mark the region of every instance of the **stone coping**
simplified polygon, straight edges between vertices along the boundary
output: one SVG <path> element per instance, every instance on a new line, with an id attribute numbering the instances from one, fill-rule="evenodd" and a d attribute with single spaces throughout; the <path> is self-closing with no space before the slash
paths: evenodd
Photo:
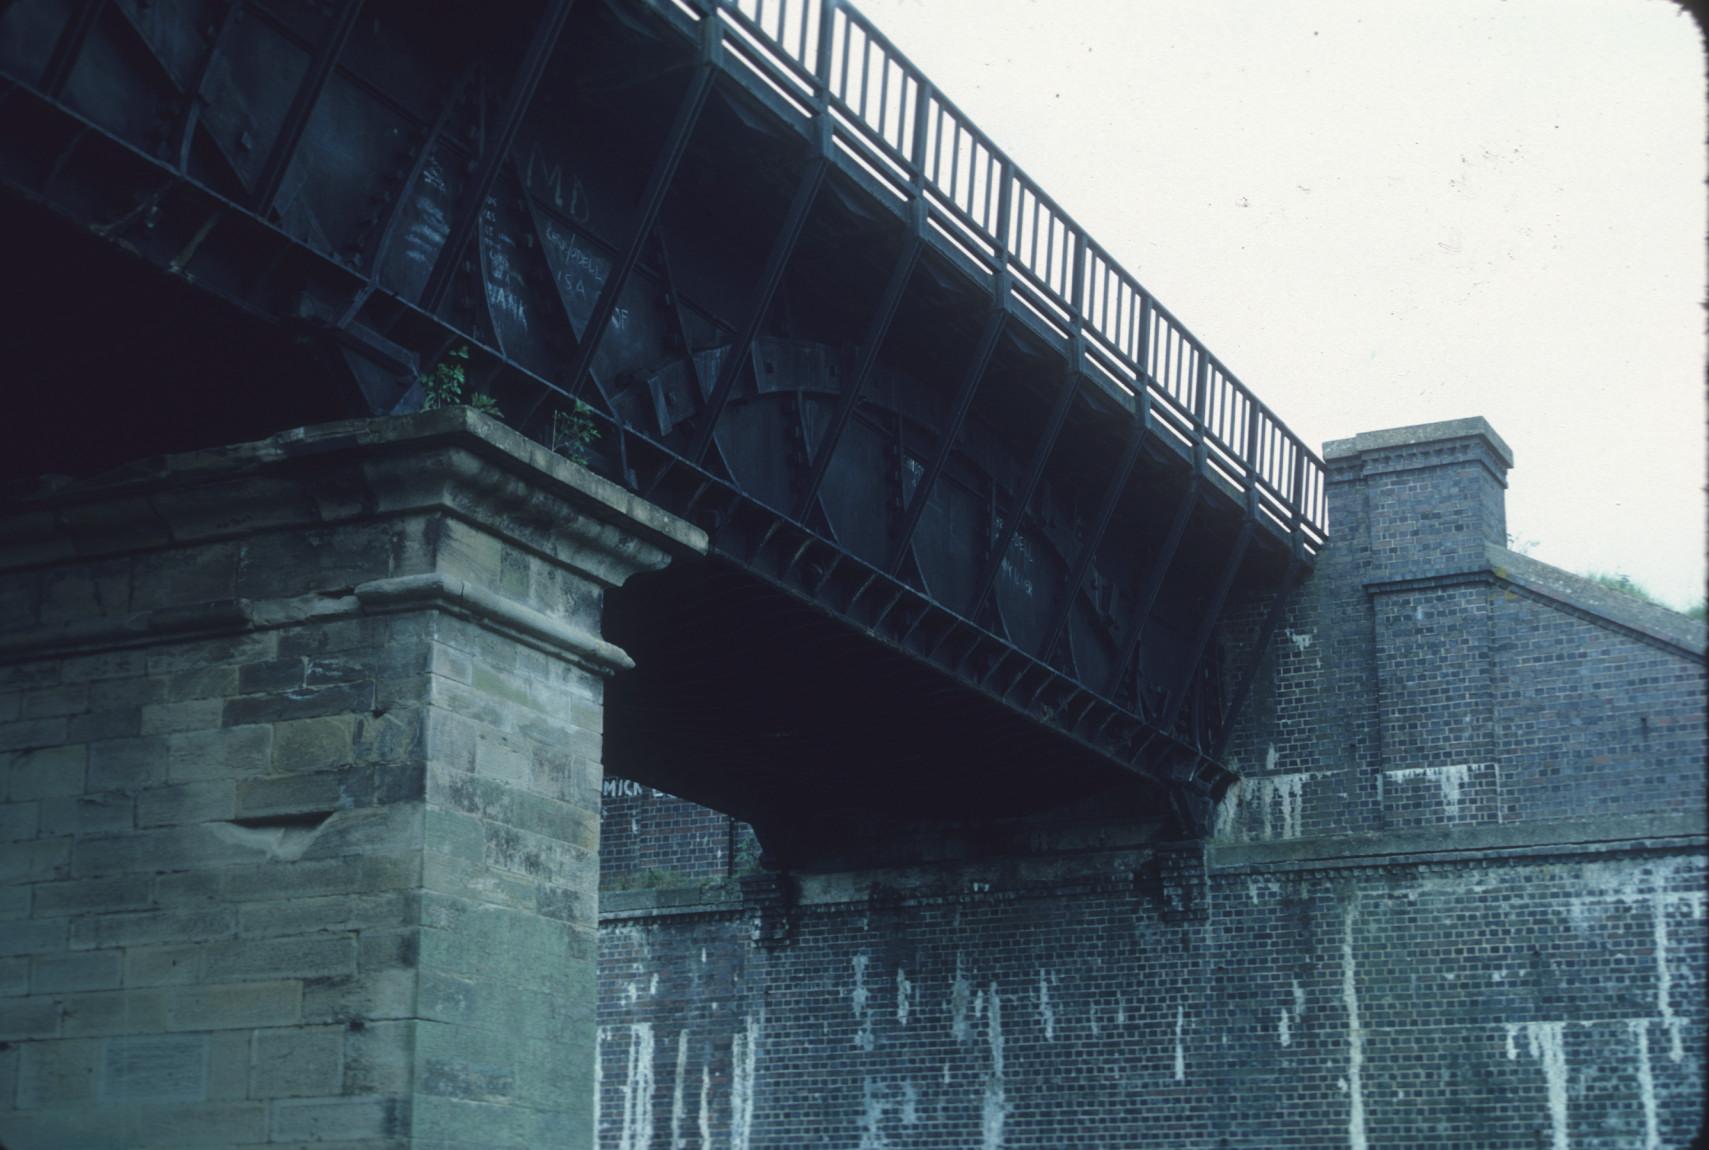
<path id="1" fill-rule="evenodd" d="M 1604 586 L 1595 581 L 1494 544 L 1486 545 L 1486 558 L 1497 579 L 1682 649 L 1702 658 L 1709 650 L 1709 626 L 1688 616 Z"/>
<path id="2" fill-rule="evenodd" d="M 1373 451 L 1418 446 L 1435 442 L 1468 438 L 1481 438 L 1508 469 L 1514 465 L 1514 456 L 1510 447 L 1481 415 L 1467 418 L 1359 433 L 1352 437 L 1328 441 L 1323 446 L 1323 458 L 1327 461 L 1352 458 Z"/>
<path id="3" fill-rule="evenodd" d="M 0 502 L 0 552 L 14 544 L 98 525 L 78 513 L 84 509 L 230 481 L 319 457 L 355 452 L 386 454 L 446 446 L 464 448 L 486 465 L 564 500 L 597 519 L 624 525 L 625 530 L 673 554 L 705 554 L 709 543 L 706 533 L 495 420 L 464 405 L 406 415 L 363 418 L 296 428 L 257 441 L 174 454 L 146 457 L 96 475 L 76 478 L 48 477 L 34 491 Z"/>

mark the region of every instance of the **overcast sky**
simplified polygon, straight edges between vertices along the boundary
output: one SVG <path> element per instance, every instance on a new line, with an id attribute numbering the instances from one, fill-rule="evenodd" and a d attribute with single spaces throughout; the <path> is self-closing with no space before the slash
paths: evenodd
<path id="1" fill-rule="evenodd" d="M 1297 431 L 1315 445 L 1361 431 L 1483 414 L 1513 448 L 1508 530 L 1536 557 L 1574 570 L 1623 571 L 1677 606 L 1703 598 L 1705 541 L 1705 106 L 1700 38 L 1693 22 L 1666 0 L 855 0 L 892 40 Z"/>

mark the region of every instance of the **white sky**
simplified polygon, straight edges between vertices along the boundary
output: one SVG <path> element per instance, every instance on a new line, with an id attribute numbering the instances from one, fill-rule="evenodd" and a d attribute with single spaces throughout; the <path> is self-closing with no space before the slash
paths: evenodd
<path id="1" fill-rule="evenodd" d="M 1704 597 L 1706 135 L 1703 60 L 1697 26 L 1668 0 L 855 0 L 861 10 L 1297 432 L 1314 444 L 1368 430 L 1483 414 L 1514 449 L 1508 528 L 1538 558 L 1577 571 L 1624 571 L 1676 606 Z"/>

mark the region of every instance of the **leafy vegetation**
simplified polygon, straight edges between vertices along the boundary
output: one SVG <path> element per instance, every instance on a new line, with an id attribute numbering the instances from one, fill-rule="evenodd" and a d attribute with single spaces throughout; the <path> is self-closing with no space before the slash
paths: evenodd
<path id="1" fill-rule="evenodd" d="M 470 355 L 468 345 L 460 345 L 452 350 L 421 379 L 424 391 L 423 410 L 429 410 L 465 404 L 485 414 L 503 417 L 498 402 L 491 394 L 476 391 L 465 400 L 466 366 Z"/>
<path id="2" fill-rule="evenodd" d="M 1605 588 L 1631 596 L 1644 602 L 1673 610 L 1677 610 L 1623 572 L 1587 572 L 1585 577 Z M 1700 621 L 1706 619 L 1706 603 L 1700 602 L 1685 609 L 1682 613 Z"/>
<path id="3" fill-rule="evenodd" d="M 551 450 L 583 465 L 587 464 L 594 442 L 601 438 L 601 433 L 593 418 L 593 409 L 580 399 L 575 399 L 572 411 L 556 410 L 553 414 Z"/>

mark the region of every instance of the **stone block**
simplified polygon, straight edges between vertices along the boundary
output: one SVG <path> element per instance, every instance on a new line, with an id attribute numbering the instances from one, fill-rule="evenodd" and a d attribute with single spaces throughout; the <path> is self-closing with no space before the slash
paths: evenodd
<path id="1" fill-rule="evenodd" d="M 263 1030 L 255 1032 L 249 1096 L 256 1098 L 306 1097 L 336 1095 L 343 1092 L 345 1029 L 339 1025 L 281 1030 Z"/>
<path id="2" fill-rule="evenodd" d="M 238 1029 L 212 1032 L 208 1035 L 209 1063 L 207 1097 L 212 1100 L 244 1099 L 248 1097 L 251 1055 L 252 1031 Z"/>
<path id="3" fill-rule="evenodd" d="M 28 994 L 30 958 L 22 956 L 0 958 L 0 999 Z"/>
<path id="4" fill-rule="evenodd" d="M 35 888 L 34 913 L 38 918 L 63 915 L 91 914 L 106 911 L 139 909 L 151 905 L 152 880 L 146 875 L 118 875 L 99 879 L 45 883 Z"/>
<path id="5" fill-rule="evenodd" d="M 209 1030 L 290 1026 L 300 1020 L 303 985 L 299 979 L 219 985 L 180 987 L 165 989 L 167 1027 L 174 1031 Z"/>
<path id="6" fill-rule="evenodd" d="M 75 952 L 34 958 L 31 979 L 31 993 L 76 992 L 117 988 L 122 984 L 123 964 L 121 952 L 115 949 L 89 952 Z"/>
<path id="7" fill-rule="evenodd" d="M 205 981 L 207 947 L 200 944 L 148 947 L 128 947 L 123 951 L 125 958 L 124 984 L 130 987 L 188 985 Z"/>
<path id="8" fill-rule="evenodd" d="M 382 893 L 359 893 L 310 898 L 265 901 L 246 904 L 240 908 L 240 933 L 245 939 L 274 937 L 281 935 L 340 930 L 381 930 L 400 929 L 415 925 L 419 916 L 419 896 L 414 890 Z"/>
<path id="9" fill-rule="evenodd" d="M 79 656 L 65 660 L 60 669 L 60 678 L 66 682 L 89 682 L 93 684 L 103 680 L 140 676 L 147 672 L 148 651 L 140 649 L 124 649 Z"/>
<path id="10" fill-rule="evenodd" d="M 304 981 L 302 1005 L 303 1020 L 307 1023 L 346 1023 L 353 1020 L 406 1019 L 414 1015 L 416 1007 L 416 972 L 412 966 L 399 965 L 381 969 L 363 966 L 356 975 L 311 979 Z"/>
<path id="11" fill-rule="evenodd" d="M 30 917 L 32 888 L 27 886 L 0 886 L 0 921 L 10 921 Z"/>
<path id="12" fill-rule="evenodd" d="M 89 686 L 84 683 L 72 683 L 29 691 L 23 694 L 21 712 L 23 718 L 40 718 L 77 715 L 89 709 Z"/>
<path id="13" fill-rule="evenodd" d="M 108 1038 L 101 1045 L 99 1093 L 102 1103 L 165 1103 L 202 1101 L 208 1097 L 209 1057 L 209 1036 L 200 1034 Z"/>
<path id="14" fill-rule="evenodd" d="M 225 900 L 228 871 L 224 869 L 175 872 L 161 875 L 154 880 L 154 903 L 161 908 L 176 908 Z"/>
<path id="15" fill-rule="evenodd" d="M 345 806 L 341 773 L 324 771 L 285 776 L 244 779 L 236 787 L 236 812 L 239 817 L 248 818 L 309 812 L 326 812 Z"/>
<path id="16" fill-rule="evenodd" d="M 112 791 L 74 796 L 44 799 L 41 804 L 41 829 L 44 834 L 99 835 L 129 832 L 135 825 L 135 802 L 127 792 Z"/>
<path id="17" fill-rule="evenodd" d="M 152 675 L 162 675 L 219 664 L 240 664 L 266 661 L 276 657 L 279 640 L 276 632 L 268 630 L 168 645 L 151 649 L 147 655 L 147 672 Z"/>
<path id="18" fill-rule="evenodd" d="M 35 802 L 0 803 L 0 842 L 12 842 L 36 837 L 39 825 L 39 804 Z"/>
<path id="19" fill-rule="evenodd" d="M 42 573 L 40 618 L 45 622 L 83 619 L 105 615 L 119 615 L 129 610 L 130 561 L 121 559 L 51 568 Z"/>
<path id="20" fill-rule="evenodd" d="M 222 716 L 227 703 L 222 698 L 198 698 L 184 701 L 150 704 L 141 708 L 140 730 L 143 735 L 180 733 L 190 731 L 203 731 L 229 724 L 222 724 Z"/>
<path id="21" fill-rule="evenodd" d="M 267 770 L 271 763 L 273 731 L 267 724 L 190 732 L 171 736 L 169 743 L 169 776 L 174 781 L 188 781 L 258 774 Z"/>
<path id="22" fill-rule="evenodd" d="M 60 1007 L 57 999 L 42 997 L 0 998 L 0 1042 L 54 1037 L 59 1034 L 61 1019 Z"/>
<path id="23" fill-rule="evenodd" d="M 292 1141 L 337 1142 L 368 1138 L 398 1137 L 409 1133 L 409 1103 L 402 1099 L 382 1097 L 350 1097 L 311 1101 L 282 1101 L 274 1104 L 272 1110 L 271 1137 L 274 1142 Z"/>
<path id="24" fill-rule="evenodd" d="M 24 719 L 8 723 L 0 723 L 0 751 L 20 750 L 58 746 L 64 742 L 67 728 L 67 720 L 63 717 L 40 719 Z"/>
<path id="25" fill-rule="evenodd" d="M 135 561 L 132 577 L 132 608 L 140 610 L 163 606 L 204 603 L 234 598 L 239 546 L 234 542 L 223 542 L 146 554 Z"/>
<path id="26" fill-rule="evenodd" d="M 22 1045 L 19 1065 L 17 1106 L 25 1110 L 84 1104 L 95 1101 L 98 1097 L 102 1042 L 93 1038 L 32 1042 Z"/>
<path id="27" fill-rule="evenodd" d="M 85 772 L 88 756 L 87 748 L 80 745 L 41 748 L 15 753 L 0 761 L 0 777 L 4 777 L 7 797 L 12 801 L 17 801 L 80 794 L 85 788 Z"/>
<path id="28" fill-rule="evenodd" d="M 262 693 L 287 691 L 304 686 L 305 670 L 305 660 L 299 656 L 274 659 L 263 662 L 246 664 L 238 668 L 238 685 L 236 694 L 248 695 Z"/>
<path id="29" fill-rule="evenodd" d="M 392 1022 L 369 1022 L 359 1028 L 344 1029 L 344 1077 L 342 1093 L 353 1095 L 403 1095 L 412 1088 L 415 1036 L 419 1023 L 413 1020 Z"/>
<path id="30" fill-rule="evenodd" d="M 239 670 L 237 666 L 228 664 L 177 671 L 164 677 L 165 700 L 175 702 L 218 698 L 238 694 Z"/>
<path id="31" fill-rule="evenodd" d="M 137 709 L 145 705 L 166 701 L 167 678 L 142 675 L 97 680 L 89 683 L 89 701 L 91 710 Z M 141 670 L 140 659 L 137 670 Z"/>
<path id="32" fill-rule="evenodd" d="M 96 710 L 70 717 L 67 729 L 67 739 L 71 742 L 93 742 L 102 740 L 135 737 L 141 734 L 141 707 L 130 707 L 117 709 Z"/>
<path id="33" fill-rule="evenodd" d="M 352 761 L 355 718 L 347 714 L 316 718 L 302 719 L 275 723 L 272 768 L 275 773 L 303 773 L 329 770 Z"/>
<path id="34" fill-rule="evenodd" d="M 236 912 L 232 907 L 210 906 L 191 909 L 108 913 L 75 920 L 71 929 L 71 946 L 75 949 L 146 945 L 186 941 L 199 941 L 229 937 L 235 934 Z"/>
<path id="35" fill-rule="evenodd" d="M 164 781 L 168 772 L 170 741 L 163 736 L 121 738 L 91 743 L 88 748 L 87 787 L 91 792 L 138 789 Z"/>
<path id="36" fill-rule="evenodd" d="M 94 1036 L 124 1034 L 148 1034 L 162 1032 L 166 1027 L 164 992 L 151 988 L 61 995 L 58 999 L 62 1018 L 62 1033 L 68 1036 Z"/>
<path id="37" fill-rule="evenodd" d="M 63 919 L 34 919 L 22 921 L 9 922 L 0 933 L 0 955 L 41 955 L 66 950 L 67 921 Z"/>
<path id="38" fill-rule="evenodd" d="M 285 978 L 311 978 L 353 974 L 356 968 L 357 944 L 352 935 L 313 935 L 305 937 L 278 937 L 244 938 L 208 944 L 205 977 L 211 980 L 226 982 Z"/>
<path id="39" fill-rule="evenodd" d="M 232 819 L 237 812 L 236 787 L 232 780 L 212 779 L 195 782 L 146 789 L 138 792 L 136 800 L 137 826 L 148 827 Z"/>
<path id="40" fill-rule="evenodd" d="M 0 844 L 0 884 L 24 882 L 42 882 L 67 877 L 71 863 L 72 838 L 56 837 Z"/>
<path id="41" fill-rule="evenodd" d="M 371 711 L 374 706 L 374 685 L 372 681 L 365 680 L 314 688 L 305 687 L 300 689 L 264 695 L 247 696 L 228 700 L 223 704 L 223 725 L 230 727 Z"/>

